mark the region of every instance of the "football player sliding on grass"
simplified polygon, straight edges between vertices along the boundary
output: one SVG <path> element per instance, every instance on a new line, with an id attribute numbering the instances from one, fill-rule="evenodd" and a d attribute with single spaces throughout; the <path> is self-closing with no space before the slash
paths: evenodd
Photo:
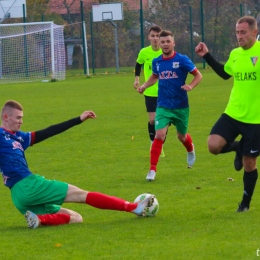
<path id="1" fill-rule="evenodd" d="M 57 225 L 83 222 L 82 216 L 78 213 L 60 206 L 64 203 L 83 203 L 101 209 L 106 209 L 130 212 L 139 216 L 146 216 L 147 207 L 150 207 L 153 203 L 155 196 L 150 194 L 145 200 L 135 203 L 130 203 L 124 200 L 114 197 L 109 196 L 96 192 L 89 192 L 72 185 L 63 182 L 52 180 L 48 180 L 38 175 L 34 175 L 29 169 L 25 157 L 24 151 L 29 147 L 57 134 L 61 133 L 68 129 L 85 121 L 90 118 L 95 120 L 96 116 L 93 111 L 86 111 L 80 116 L 62 123 L 54 125 L 39 131 L 25 133 L 20 130 L 23 120 L 23 108 L 18 102 L 10 100 L 6 102 L 1 111 L 0 144 L 0 170 L 2 174 L 4 183 L 11 191 L 11 196 L 14 204 L 21 213 L 25 215 L 28 227 L 35 228 L 41 225 Z"/>

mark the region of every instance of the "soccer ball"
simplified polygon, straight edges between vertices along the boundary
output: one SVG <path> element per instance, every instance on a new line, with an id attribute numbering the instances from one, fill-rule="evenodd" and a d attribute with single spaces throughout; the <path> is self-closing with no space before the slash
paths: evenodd
<path id="1" fill-rule="evenodd" d="M 158 213 L 159 209 L 159 204 L 157 199 L 155 198 L 154 197 L 154 201 L 152 205 L 152 206 L 147 208 L 147 217 L 153 217 Z M 138 203 L 138 202 L 143 200 L 145 199 L 147 195 L 152 195 L 148 193 L 145 193 L 140 195 L 135 199 L 134 203 Z"/>

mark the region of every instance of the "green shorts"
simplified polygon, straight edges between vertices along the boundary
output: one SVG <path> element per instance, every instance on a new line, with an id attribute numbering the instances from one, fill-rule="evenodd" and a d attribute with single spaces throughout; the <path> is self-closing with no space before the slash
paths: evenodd
<path id="1" fill-rule="evenodd" d="M 182 134 L 186 134 L 187 132 L 188 123 L 189 117 L 189 107 L 180 109 L 170 109 L 162 107 L 157 107 L 156 111 L 155 124 L 155 130 L 161 129 L 166 127 L 170 123 L 176 126 L 177 131 Z"/>
<path id="2" fill-rule="evenodd" d="M 17 209 L 23 214 L 28 210 L 38 215 L 49 214 L 57 213 L 61 207 L 57 205 L 62 205 L 66 196 L 68 188 L 68 184 L 63 182 L 46 180 L 45 178 L 38 175 L 30 175 L 16 183 L 11 189 L 11 194 L 13 202 Z"/>

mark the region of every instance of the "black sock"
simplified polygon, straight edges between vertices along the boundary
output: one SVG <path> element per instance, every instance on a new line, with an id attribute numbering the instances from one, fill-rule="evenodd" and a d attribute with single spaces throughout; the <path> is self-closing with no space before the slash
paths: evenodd
<path id="1" fill-rule="evenodd" d="M 148 124 L 148 131 L 150 138 L 150 139 L 153 143 L 155 136 L 155 125 L 151 125 L 149 121 Z"/>
<path id="2" fill-rule="evenodd" d="M 237 148 L 239 144 L 239 141 L 235 141 L 231 143 L 228 143 L 224 146 L 220 152 L 221 154 L 226 153 L 233 151 L 237 151 Z"/>
<path id="3" fill-rule="evenodd" d="M 253 194 L 257 179 L 258 179 L 258 173 L 256 168 L 255 170 L 251 172 L 246 172 L 245 170 L 243 179 L 244 183 L 244 192 L 242 202 L 242 204 L 248 207 L 249 207 L 250 202 Z"/>
<path id="4" fill-rule="evenodd" d="M 164 142 L 163 145 L 165 143 L 168 132 L 168 128 L 165 136 Z"/>

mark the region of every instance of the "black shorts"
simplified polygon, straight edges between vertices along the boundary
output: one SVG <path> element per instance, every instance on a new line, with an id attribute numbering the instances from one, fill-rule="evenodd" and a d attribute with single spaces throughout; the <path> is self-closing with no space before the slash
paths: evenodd
<path id="1" fill-rule="evenodd" d="M 147 112 L 156 112 L 157 104 L 157 97 L 145 96 L 144 95 L 145 99 L 145 102 L 147 110 Z"/>
<path id="2" fill-rule="evenodd" d="M 239 143 L 238 152 L 246 156 L 254 157 L 258 157 L 260 153 L 260 124 L 254 124 L 244 123 L 236 120 L 232 118 L 226 114 L 222 114 L 218 121 L 216 122 L 211 131 L 210 135 L 216 134 L 221 136 L 229 143 L 233 142 L 237 137 L 239 135 L 243 136 L 242 137 Z"/>

